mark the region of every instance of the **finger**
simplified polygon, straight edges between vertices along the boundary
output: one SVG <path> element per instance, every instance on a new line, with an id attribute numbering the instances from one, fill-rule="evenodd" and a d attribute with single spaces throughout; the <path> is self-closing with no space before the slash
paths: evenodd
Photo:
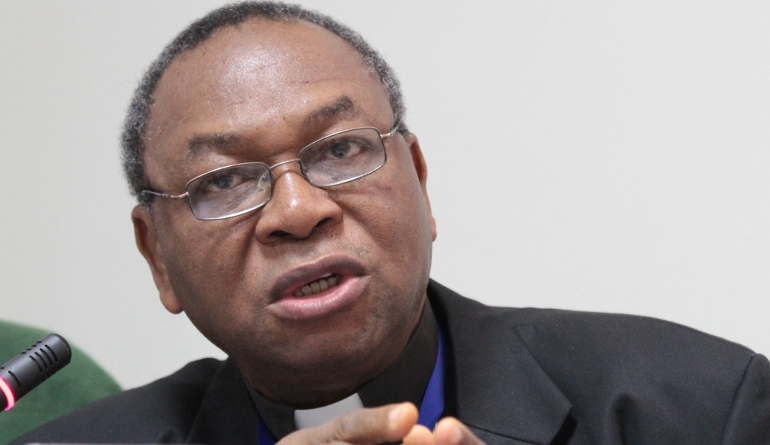
<path id="1" fill-rule="evenodd" d="M 432 432 L 427 428 L 421 425 L 415 425 L 403 439 L 403 445 L 435 445 L 435 438 Z"/>
<path id="2" fill-rule="evenodd" d="M 401 441 L 417 422 L 418 414 L 416 407 L 410 403 L 395 405 L 390 405 L 378 408 L 357 410 L 340 417 L 320 427 L 320 432 L 321 443 L 327 443 L 331 441 L 340 441 L 353 444 L 366 444 Z"/>
<path id="3" fill-rule="evenodd" d="M 319 427 L 300 430 L 286 437 L 281 441 L 281 445 L 306 444 L 317 445 L 337 443 L 362 444 L 374 444 L 388 442 L 400 442 L 416 423 L 418 415 L 416 407 L 409 403 L 395 405 L 390 405 L 378 408 L 365 409 L 357 410 L 339 417 Z"/>
<path id="4" fill-rule="evenodd" d="M 450 417 L 442 419 L 436 426 L 434 430 L 436 445 L 484 445 L 484 442 L 477 437 L 463 424 L 459 420 Z"/>

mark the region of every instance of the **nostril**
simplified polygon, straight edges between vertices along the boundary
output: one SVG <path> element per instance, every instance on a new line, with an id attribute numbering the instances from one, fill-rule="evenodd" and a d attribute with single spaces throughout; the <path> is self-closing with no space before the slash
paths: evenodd
<path id="1" fill-rule="evenodd" d="M 332 219 L 330 218 L 324 218 L 315 225 L 309 232 L 306 236 L 299 236 L 290 232 L 282 230 L 276 230 L 271 233 L 272 236 L 278 238 L 284 238 L 293 237 L 304 238 L 310 235 L 323 225 Z"/>

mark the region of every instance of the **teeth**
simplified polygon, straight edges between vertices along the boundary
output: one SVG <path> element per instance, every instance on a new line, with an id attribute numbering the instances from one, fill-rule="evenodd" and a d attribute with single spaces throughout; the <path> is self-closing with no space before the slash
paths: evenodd
<path id="1" fill-rule="evenodd" d="M 340 280 L 339 276 L 335 274 L 327 274 L 318 280 L 303 286 L 295 291 L 293 295 L 299 297 L 317 294 L 329 288 L 336 286 Z"/>

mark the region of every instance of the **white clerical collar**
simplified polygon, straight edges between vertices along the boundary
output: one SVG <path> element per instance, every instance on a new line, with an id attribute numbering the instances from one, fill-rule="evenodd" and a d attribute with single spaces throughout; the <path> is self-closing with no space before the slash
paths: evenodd
<path id="1" fill-rule="evenodd" d="M 335 418 L 352 411 L 364 408 L 363 402 L 357 392 L 344 399 L 329 405 L 311 409 L 298 409 L 294 411 L 294 419 L 296 430 L 314 427 L 322 425 L 330 421 Z"/>
<path id="2" fill-rule="evenodd" d="M 358 388 L 356 393 L 349 397 L 326 407 L 304 410 L 297 410 L 290 406 L 270 400 L 246 383 L 254 404 L 267 428 L 279 440 L 296 430 L 322 424 L 344 413 L 364 407 L 375 407 L 408 401 L 419 406 L 435 365 L 438 349 L 438 326 L 429 303 L 426 298 L 424 309 L 417 327 L 399 357 L 384 371 Z M 309 412 L 313 418 L 323 419 L 318 421 L 310 420 L 306 424 L 302 413 L 298 417 L 295 413 Z M 315 415 L 316 411 L 327 412 L 331 413 Z"/>

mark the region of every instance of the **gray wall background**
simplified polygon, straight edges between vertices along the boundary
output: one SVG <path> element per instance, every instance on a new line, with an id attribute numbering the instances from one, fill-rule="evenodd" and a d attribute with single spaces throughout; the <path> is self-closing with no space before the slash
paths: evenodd
<path id="1" fill-rule="evenodd" d="M 464 294 L 490 304 L 631 313 L 666 318 L 770 353 L 770 149 L 770 3 L 763 1 L 530 2 L 476 1 L 470 8 L 449 2 L 304 1 L 304 5 L 327 12 L 362 32 L 398 71 L 406 93 L 409 125 L 420 138 L 429 166 L 429 189 L 439 231 L 432 277 Z M 138 78 L 152 59 L 178 31 L 220 1 L 128 1 L 0 2 L 0 174 L 0 318 L 53 329 L 85 349 L 126 387 L 138 386 L 166 374 L 199 357 L 225 355 L 197 333 L 185 317 L 167 314 L 160 304 L 148 268 L 135 248 L 129 214 L 133 205 L 120 173 L 117 139 L 123 113 Z"/>

